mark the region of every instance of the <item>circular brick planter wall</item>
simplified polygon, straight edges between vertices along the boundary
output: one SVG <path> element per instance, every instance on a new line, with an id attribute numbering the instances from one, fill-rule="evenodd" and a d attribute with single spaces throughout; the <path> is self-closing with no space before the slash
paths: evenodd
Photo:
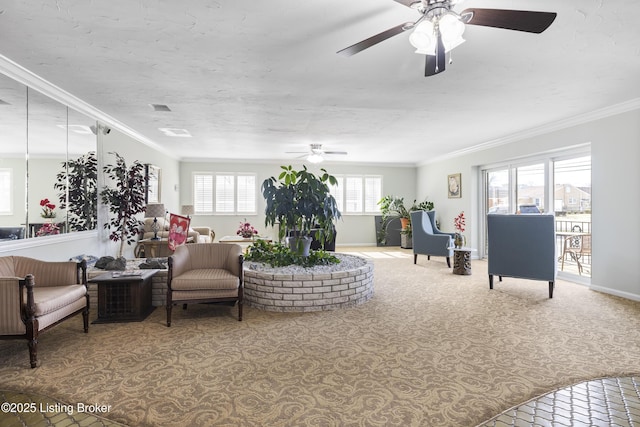
<path id="1" fill-rule="evenodd" d="M 288 312 L 305 312 L 331 310 L 359 305 L 370 299 L 373 295 L 373 262 L 367 261 L 366 265 L 349 270 L 326 273 L 292 274 L 276 274 L 244 269 L 244 302 L 253 307 L 267 311 Z"/>

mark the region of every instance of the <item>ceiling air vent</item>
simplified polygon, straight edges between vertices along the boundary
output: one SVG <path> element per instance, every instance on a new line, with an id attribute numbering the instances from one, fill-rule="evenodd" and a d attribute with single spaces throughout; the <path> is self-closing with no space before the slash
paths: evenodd
<path id="1" fill-rule="evenodd" d="M 159 130 L 167 136 L 174 137 L 191 137 L 192 135 L 190 134 L 188 130 L 184 129 L 168 128 L 159 128 Z"/>
<path id="2" fill-rule="evenodd" d="M 157 111 L 170 112 L 171 110 L 167 105 L 161 104 L 148 104 L 155 110 L 153 111 Z"/>

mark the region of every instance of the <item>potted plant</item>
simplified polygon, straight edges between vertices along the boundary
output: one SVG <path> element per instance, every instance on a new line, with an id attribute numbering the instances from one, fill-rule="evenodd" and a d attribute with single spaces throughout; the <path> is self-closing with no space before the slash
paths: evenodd
<path id="1" fill-rule="evenodd" d="M 113 241 L 121 241 L 118 256 L 122 258 L 125 241 L 129 246 L 137 239 L 141 222 L 135 215 L 145 212 L 145 182 L 144 165 L 136 161 L 128 168 L 124 159 L 117 153 L 110 153 L 116 155 L 116 165 L 108 164 L 103 168 L 108 177 L 114 181 L 115 188 L 107 187 L 100 192 L 102 202 L 108 205 L 110 212 L 115 215 L 103 226 L 111 231 L 109 238 Z"/>
<path id="2" fill-rule="evenodd" d="M 312 239 L 310 235 L 314 231 L 316 239 L 323 240 L 332 238 L 335 232 L 334 221 L 341 217 L 335 199 L 330 193 L 328 184 L 335 185 L 338 181 L 324 169 L 321 169 L 323 175 L 317 176 L 307 170 L 305 165 L 302 170 L 296 171 L 290 166 L 280 166 L 283 170 L 277 179 L 273 177 L 266 179 L 262 185 L 262 193 L 266 201 L 265 216 L 265 226 L 274 226 L 279 223 L 279 240 L 287 235 L 290 249 L 299 254 L 308 255 Z"/>
<path id="3" fill-rule="evenodd" d="M 384 243 L 386 239 L 386 234 L 389 220 L 396 217 L 400 218 L 401 226 L 401 247 L 410 249 L 412 236 L 410 218 L 410 212 L 420 210 L 428 211 L 433 209 L 434 203 L 426 200 L 417 204 L 415 198 L 412 205 L 408 210 L 404 205 L 404 199 L 399 197 L 389 195 L 382 198 L 378 203 L 382 216 L 382 222 L 378 239 L 379 243 Z"/>
<path id="4" fill-rule="evenodd" d="M 97 161 L 96 152 L 93 151 L 74 159 L 62 163 L 64 169 L 57 174 L 54 188 L 60 191 L 59 195 L 60 209 L 66 209 L 69 228 L 72 231 L 82 231 L 95 229 L 97 224 Z"/>

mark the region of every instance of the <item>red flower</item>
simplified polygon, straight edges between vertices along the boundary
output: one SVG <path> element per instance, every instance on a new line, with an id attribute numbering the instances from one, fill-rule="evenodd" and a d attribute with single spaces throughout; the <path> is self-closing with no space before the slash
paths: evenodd
<path id="1" fill-rule="evenodd" d="M 44 206 L 50 203 L 49 199 L 47 198 L 40 200 L 40 206 Z"/>
<path id="2" fill-rule="evenodd" d="M 454 218 L 454 226 L 456 230 L 460 233 L 464 232 L 465 230 L 465 220 L 464 211 L 462 211 L 459 215 Z"/>

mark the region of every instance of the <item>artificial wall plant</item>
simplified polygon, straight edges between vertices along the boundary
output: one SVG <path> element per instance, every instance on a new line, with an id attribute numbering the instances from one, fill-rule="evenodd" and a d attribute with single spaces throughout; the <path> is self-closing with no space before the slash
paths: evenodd
<path id="1" fill-rule="evenodd" d="M 142 222 L 135 216 L 145 211 L 146 207 L 145 200 L 145 180 L 144 165 L 135 160 L 128 168 L 124 158 L 117 153 L 111 152 L 116 158 L 116 165 L 108 164 L 102 168 L 115 185 L 115 188 L 105 187 L 100 193 L 102 202 L 108 206 L 111 216 L 104 226 L 111 231 L 109 238 L 113 241 L 120 241 L 118 257 L 122 257 L 125 243 L 129 245 L 135 241 L 139 232 L 139 228 Z"/>
<path id="2" fill-rule="evenodd" d="M 274 226 L 279 223 L 279 240 L 290 233 L 294 236 L 308 237 L 314 229 L 318 240 L 327 240 L 332 238 L 335 232 L 334 221 L 341 217 L 335 198 L 330 194 L 329 185 L 336 185 L 337 181 L 335 177 L 327 173 L 326 169 L 321 169 L 322 173 L 319 177 L 308 171 L 305 165 L 302 170 L 296 171 L 290 166 L 280 166 L 283 170 L 277 180 L 274 176 L 267 179 L 262 183 L 262 193 L 266 201 L 265 214 L 265 226 Z M 298 247 L 291 249 L 299 251 Z"/>
<path id="3" fill-rule="evenodd" d="M 57 174 L 54 188 L 59 191 L 58 196 L 61 209 L 66 209 L 69 231 L 83 231 L 95 229 L 97 224 L 97 206 L 98 198 L 97 175 L 97 161 L 96 152 L 92 151 L 77 158 L 62 163 L 63 169 Z"/>

